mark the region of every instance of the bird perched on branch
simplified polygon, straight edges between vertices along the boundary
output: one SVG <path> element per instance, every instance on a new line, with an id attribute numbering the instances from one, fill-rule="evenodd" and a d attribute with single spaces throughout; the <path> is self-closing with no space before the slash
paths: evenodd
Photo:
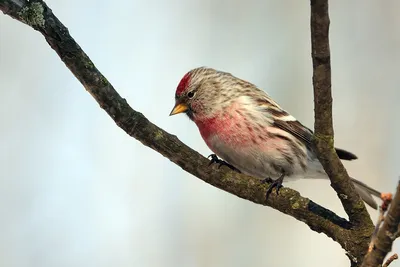
<path id="1" fill-rule="evenodd" d="M 223 163 L 241 172 L 261 179 L 265 181 L 273 181 L 267 192 L 267 197 L 275 187 L 277 194 L 285 176 L 289 179 L 298 178 L 325 178 L 329 179 L 313 150 L 311 140 L 313 132 L 280 107 L 269 95 L 252 84 L 228 73 L 205 67 L 201 67 L 192 70 L 185 74 L 177 87 L 175 97 L 175 105 L 170 115 L 185 113 L 197 125 L 202 137 L 208 146 L 216 155 L 212 155 L 212 162 Z M 363 200 L 372 207 L 376 209 L 377 205 L 372 196 L 380 197 L 380 192 L 351 177 L 357 191 Z M 358 158 L 353 154 L 341 149 L 336 149 L 339 158 L 345 160 L 353 160 Z"/>

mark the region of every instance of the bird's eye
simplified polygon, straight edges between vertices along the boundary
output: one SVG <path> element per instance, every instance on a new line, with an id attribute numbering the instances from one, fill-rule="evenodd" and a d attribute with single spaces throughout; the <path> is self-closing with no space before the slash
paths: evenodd
<path id="1" fill-rule="evenodd" d="M 193 91 L 189 91 L 191 92 L 188 92 L 187 96 L 190 98 L 194 98 L 193 97 L 195 93 Z"/>

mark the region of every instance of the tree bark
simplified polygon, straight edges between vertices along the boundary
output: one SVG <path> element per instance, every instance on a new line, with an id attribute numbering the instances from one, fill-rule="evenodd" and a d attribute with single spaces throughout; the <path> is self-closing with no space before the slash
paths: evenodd
<path id="1" fill-rule="evenodd" d="M 352 261 L 352 266 L 359 266 L 367 250 L 369 240 L 373 230 L 373 225 L 363 203 L 353 187 L 344 168 L 333 149 L 332 107 L 329 41 L 328 35 L 329 29 L 328 2 L 321 0 L 311 0 L 311 27 L 313 66 L 314 73 L 313 78 L 315 102 L 315 144 L 320 160 L 331 179 L 332 186 L 336 191 L 349 217 L 349 221 L 340 217 L 331 211 L 302 196 L 296 191 L 286 187 L 282 188 L 279 195 L 273 194 L 266 200 L 265 195 L 268 184 L 263 184 L 256 178 L 237 173 L 226 167 L 208 167 L 209 160 L 181 142 L 176 136 L 170 134 L 153 124 L 141 113 L 132 109 L 94 65 L 90 59 L 70 35 L 67 28 L 63 25 L 44 2 L 40 0 L 0 0 L 0 9 L 7 15 L 28 25 L 42 34 L 50 46 L 85 88 L 121 129 L 142 143 L 166 157 L 186 171 L 192 174 L 205 182 L 232 194 L 255 203 L 271 207 L 295 218 L 305 223 L 314 231 L 325 234 L 340 244 Z"/>
<path id="2" fill-rule="evenodd" d="M 400 180 L 397 187 L 396 193 L 390 205 L 388 212 L 385 217 L 382 227 L 378 231 L 376 238 L 374 242 L 374 247 L 371 252 L 366 255 L 362 265 L 362 267 L 372 267 L 381 266 L 387 254 L 391 251 L 393 242 L 399 236 L 400 226 Z"/>
<path id="3" fill-rule="evenodd" d="M 329 28 L 330 24 L 328 0 L 311 0 L 311 34 L 313 73 L 314 101 L 314 115 L 315 119 L 313 143 L 319 160 L 323 166 L 331 181 L 331 185 L 336 192 L 353 226 L 352 235 L 358 239 L 358 246 L 353 248 L 348 254 L 353 266 L 358 266 L 366 253 L 370 239 L 374 229 L 372 221 L 360 196 L 356 193 L 355 188 L 348 175 L 334 148 L 334 137 L 332 111 L 331 74 L 329 38 Z"/>

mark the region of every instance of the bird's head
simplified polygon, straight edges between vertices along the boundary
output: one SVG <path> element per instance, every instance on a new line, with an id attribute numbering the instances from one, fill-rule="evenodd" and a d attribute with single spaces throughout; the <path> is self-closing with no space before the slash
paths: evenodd
<path id="1" fill-rule="evenodd" d="M 179 83 L 176 90 L 175 97 L 175 104 L 169 116 L 181 113 L 186 113 L 189 118 L 195 121 L 198 119 L 212 116 L 216 112 L 223 109 L 229 97 L 229 82 L 232 76 L 228 73 L 218 71 L 214 69 L 204 67 L 200 67 L 192 70 L 185 74 Z"/>

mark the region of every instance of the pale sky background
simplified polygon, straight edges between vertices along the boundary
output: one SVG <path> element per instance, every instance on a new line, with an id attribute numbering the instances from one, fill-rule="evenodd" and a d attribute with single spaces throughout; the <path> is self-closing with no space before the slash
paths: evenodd
<path id="1" fill-rule="evenodd" d="M 1 13 L 0 23 L 0 267 L 31 267 L 182 266 L 198 267 L 287 266 L 349 266 L 348 260 L 340 246 L 322 234 L 314 233 L 304 224 L 270 208 L 256 205 L 215 188 L 188 174 L 165 158 L 128 136 L 113 122 L 69 71 L 39 33 Z M 119 1 L 79 0 L 48 0 L 48 4 L 96 65 L 133 108 L 143 113 L 152 121 L 204 155 L 210 154 L 195 125 L 183 116 L 168 117 L 174 102 L 174 91 L 181 77 L 192 68 L 205 65 L 230 72 L 263 88 L 282 106 L 309 127 L 313 128 L 312 69 L 310 54 L 309 1 L 172 0 L 168 1 L 123 0 Z M 394 191 L 400 172 L 399 70 L 400 58 L 400 2 L 395 0 L 382 2 L 369 0 L 331 1 L 331 38 L 336 146 L 348 149 L 359 156 L 359 160 L 346 164 L 350 174 L 383 191 Z M 285 184 L 344 216 L 340 203 L 327 181 L 302 181 Z M 398 242 L 394 250 L 400 253 L 400 246 Z M 400 266 L 399 260 L 390 266 Z M 373 221 L 378 214 L 372 211 Z"/>

